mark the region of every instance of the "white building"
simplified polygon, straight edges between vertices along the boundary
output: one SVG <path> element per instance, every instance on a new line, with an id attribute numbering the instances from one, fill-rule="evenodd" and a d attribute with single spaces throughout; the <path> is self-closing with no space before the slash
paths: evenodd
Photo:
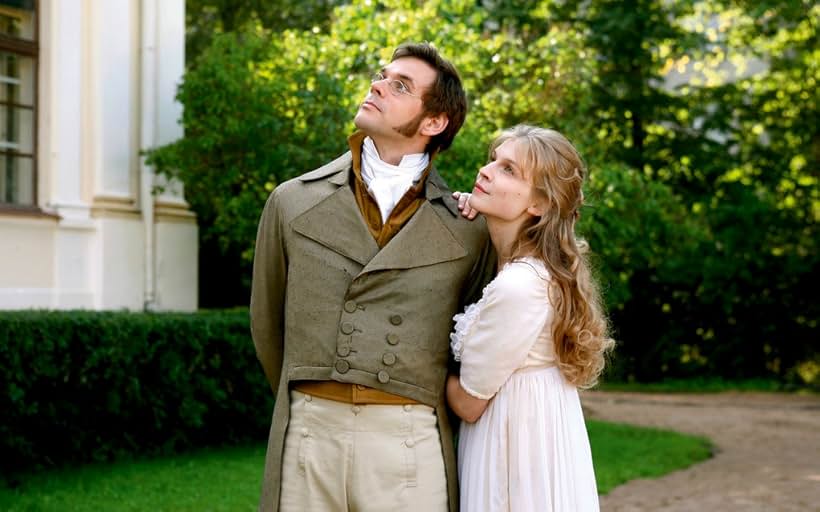
<path id="1" fill-rule="evenodd" d="M 140 156 L 141 150 L 173 141 L 183 135 L 178 123 L 182 107 L 173 99 L 184 69 L 184 0 L 0 0 L 0 309 L 66 309 L 193 310 L 197 307 L 197 224 L 178 187 L 152 196 L 153 187 L 160 184 Z"/>

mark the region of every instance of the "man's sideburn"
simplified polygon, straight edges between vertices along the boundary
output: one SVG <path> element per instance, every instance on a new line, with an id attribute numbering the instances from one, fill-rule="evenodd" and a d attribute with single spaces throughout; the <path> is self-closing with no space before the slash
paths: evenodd
<path id="1" fill-rule="evenodd" d="M 417 134 L 419 129 L 420 125 L 428 114 L 425 112 L 421 112 L 420 114 L 406 123 L 402 125 L 393 128 L 393 130 L 406 137 L 411 138 Z"/>

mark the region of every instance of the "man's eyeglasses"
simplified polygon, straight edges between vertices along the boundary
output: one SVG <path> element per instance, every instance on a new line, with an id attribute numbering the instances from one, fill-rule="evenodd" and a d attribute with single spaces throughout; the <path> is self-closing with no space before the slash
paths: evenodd
<path id="1" fill-rule="evenodd" d="M 391 79 L 380 72 L 376 72 L 371 77 L 371 84 L 380 81 L 386 80 L 391 92 L 395 95 L 405 94 L 414 97 L 420 97 L 420 95 L 412 93 L 406 85 L 405 83 L 398 79 Z"/>

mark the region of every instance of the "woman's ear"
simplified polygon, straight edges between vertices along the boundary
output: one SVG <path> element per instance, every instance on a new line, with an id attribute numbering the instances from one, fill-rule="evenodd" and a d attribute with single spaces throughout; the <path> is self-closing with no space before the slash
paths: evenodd
<path id="1" fill-rule="evenodd" d="M 445 112 L 437 115 L 425 118 L 422 124 L 420 132 L 423 135 L 433 137 L 444 131 L 448 125 L 449 120 Z"/>
<path id="2" fill-rule="evenodd" d="M 533 200 L 532 204 L 527 208 L 526 212 L 532 216 L 537 217 L 542 217 L 547 210 L 546 206 L 547 200 L 542 197 L 537 197 L 537 193 L 533 191 Z"/>
<path id="3" fill-rule="evenodd" d="M 527 208 L 526 212 L 535 217 L 542 217 L 543 215 L 545 210 L 541 204 L 535 203 Z"/>

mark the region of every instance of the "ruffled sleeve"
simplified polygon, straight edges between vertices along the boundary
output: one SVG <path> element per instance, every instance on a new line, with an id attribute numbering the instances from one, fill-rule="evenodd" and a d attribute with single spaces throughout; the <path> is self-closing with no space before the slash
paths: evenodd
<path id="1" fill-rule="evenodd" d="M 485 290 L 481 300 L 467 309 L 464 314 L 455 316 L 456 324 L 451 343 L 456 358 L 461 360 L 461 385 L 468 394 L 480 399 L 491 399 L 515 370 L 523 366 L 530 350 L 552 314 L 547 291 L 548 282 L 545 270 L 541 266 L 541 271 L 527 261 L 517 261 L 507 265 Z"/>

